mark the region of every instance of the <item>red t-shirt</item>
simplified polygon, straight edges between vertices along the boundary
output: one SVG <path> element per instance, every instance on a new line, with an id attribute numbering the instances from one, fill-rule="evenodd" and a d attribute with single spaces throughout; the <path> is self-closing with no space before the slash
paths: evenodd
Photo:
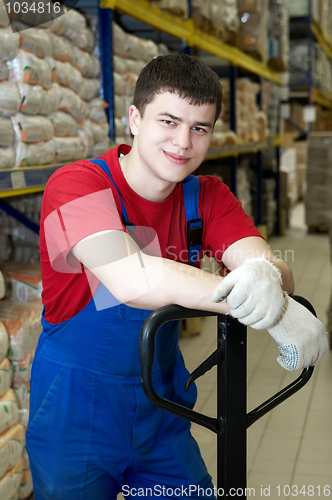
<path id="1" fill-rule="evenodd" d="M 42 205 L 40 235 L 40 250 L 43 286 L 42 300 L 45 307 L 45 318 L 51 323 L 58 323 L 69 319 L 78 313 L 87 305 L 100 282 L 74 258 L 70 251 L 83 238 L 100 231 L 114 229 L 123 230 L 121 205 L 120 198 L 113 183 L 105 172 L 98 166 L 86 160 L 81 160 L 58 169 L 52 176 L 46 186 Z M 144 199 L 131 189 L 122 173 L 118 159 L 119 153 L 128 154 L 130 146 L 122 145 L 105 153 L 102 157 L 108 164 L 113 178 L 120 193 L 130 221 L 137 226 L 147 227 L 156 233 L 160 248 L 160 256 L 188 264 L 188 257 L 186 232 L 186 218 L 183 197 L 182 184 L 178 185 L 167 199 L 161 202 L 155 202 Z M 199 214 L 203 221 L 203 236 L 202 243 L 203 255 L 207 252 L 221 264 L 223 252 L 233 243 L 247 236 L 261 236 L 250 217 L 243 210 L 241 204 L 218 178 L 211 176 L 200 176 Z"/>

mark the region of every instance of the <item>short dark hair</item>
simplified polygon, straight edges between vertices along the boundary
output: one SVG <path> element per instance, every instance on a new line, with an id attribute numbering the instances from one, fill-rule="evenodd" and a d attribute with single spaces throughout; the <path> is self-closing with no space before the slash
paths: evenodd
<path id="1" fill-rule="evenodd" d="M 146 105 L 153 101 L 156 95 L 165 92 L 176 93 L 181 98 L 187 99 L 192 105 L 211 104 L 216 104 L 215 122 L 221 113 L 222 99 L 222 91 L 221 84 L 217 75 L 213 70 L 194 57 L 184 54 L 172 54 L 157 57 L 152 60 L 144 67 L 137 80 L 134 96 L 133 103 L 143 117 Z"/>

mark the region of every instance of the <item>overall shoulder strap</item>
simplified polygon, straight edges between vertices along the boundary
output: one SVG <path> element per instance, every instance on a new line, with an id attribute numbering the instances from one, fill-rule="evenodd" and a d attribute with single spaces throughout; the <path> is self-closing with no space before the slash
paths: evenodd
<path id="1" fill-rule="evenodd" d="M 190 265 L 195 266 L 199 256 L 202 245 L 203 222 L 199 215 L 198 207 L 199 205 L 199 197 L 200 183 L 198 178 L 192 174 L 182 181 L 184 200 L 187 222 L 188 257 Z"/>
<path id="2" fill-rule="evenodd" d="M 120 198 L 122 210 L 122 220 L 125 226 L 130 225 L 132 224 L 129 221 L 128 217 L 122 198 L 119 190 L 112 176 L 108 165 L 106 161 L 102 159 L 98 158 L 100 159 L 89 160 L 93 163 L 97 165 L 104 170 L 104 171 L 109 177 L 113 183 L 117 191 Z"/>

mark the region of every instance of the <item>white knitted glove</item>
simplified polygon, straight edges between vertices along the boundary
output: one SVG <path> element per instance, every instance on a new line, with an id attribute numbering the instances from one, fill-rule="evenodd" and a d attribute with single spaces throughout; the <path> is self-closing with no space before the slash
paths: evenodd
<path id="1" fill-rule="evenodd" d="M 226 303 L 230 309 L 230 314 L 244 324 L 249 325 L 255 329 L 266 329 L 276 322 L 284 306 L 285 301 L 283 292 L 281 287 L 282 283 L 281 275 L 276 267 L 269 261 L 265 257 L 248 259 L 240 266 L 231 272 L 222 281 L 216 288 L 212 296 L 212 301 L 216 302 L 220 302 L 227 297 Z"/>
<path id="2" fill-rule="evenodd" d="M 315 365 L 321 360 L 328 350 L 328 338 L 323 324 L 305 307 L 290 297 L 285 292 L 285 306 L 280 317 L 274 325 L 268 329 L 269 333 L 276 342 L 280 353 L 277 357 L 278 363 L 287 370 L 292 371 Z"/>

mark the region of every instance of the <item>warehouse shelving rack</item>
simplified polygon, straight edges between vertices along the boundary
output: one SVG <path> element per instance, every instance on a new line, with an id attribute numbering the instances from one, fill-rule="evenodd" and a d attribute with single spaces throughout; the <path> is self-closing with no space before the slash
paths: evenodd
<path id="1" fill-rule="evenodd" d="M 290 39 L 303 38 L 307 38 L 307 52 L 308 66 L 307 71 L 303 71 L 299 72 L 299 77 L 297 81 L 290 86 L 290 99 L 300 99 L 308 105 L 312 105 L 316 104 L 332 110 L 332 94 L 328 95 L 322 91 L 316 83 L 313 68 L 312 59 L 314 42 L 317 42 L 326 55 L 332 63 L 332 41 L 317 20 L 313 16 L 311 0 L 308 0 L 308 4 L 307 15 L 298 17 L 291 17 L 290 21 Z M 310 132 L 310 125 L 307 130 L 301 130 L 293 124 L 291 120 L 287 120 L 290 125 L 299 130 L 304 138 L 307 132 Z"/>
<path id="2" fill-rule="evenodd" d="M 103 96 L 108 105 L 107 112 L 110 125 L 110 139 L 115 139 L 114 119 L 112 45 L 112 24 L 114 10 L 119 11 L 145 24 L 154 29 L 168 34 L 181 40 L 182 46 L 186 52 L 191 53 L 192 48 L 204 51 L 229 63 L 229 72 L 231 95 L 231 129 L 236 131 L 235 114 L 235 89 L 237 73 L 237 68 L 241 68 L 261 78 L 265 78 L 277 84 L 281 84 L 281 74 L 271 69 L 237 48 L 227 44 L 195 27 L 191 18 L 185 20 L 164 11 L 156 5 L 151 6 L 147 0 L 100 0 L 100 4 L 95 0 L 83 0 L 76 7 L 84 11 L 87 5 L 99 14 L 99 26 L 100 36 L 99 45 L 102 70 Z M 64 163 L 59 164 L 17 169 L 0 170 L 0 199 L 5 197 L 14 196 L 43 191 L 47 181 L 54 171 Z M 207 159 L 214 159 L 229 158 L 231 173 L 231 189 L 236 195 L 236 174 L 237 160 L 240 155 L 248 153 L 257 153 L 257 208 L 256 223 L 259 228 L 262 224 L 263 219 L 262 200 L 262 161 L 261 154 L 262 150 L 272 147 L 276 148 L 276 156 L 278 165 L 280 139 L 276 138 L 271 142 L 232 146 L 228 146 L 209 152 Z M 188 0 L 189 14 L 191 11 L 191 0 Z M 279 173 L 277 168 L 276 179 L 279 184 Z"/>

